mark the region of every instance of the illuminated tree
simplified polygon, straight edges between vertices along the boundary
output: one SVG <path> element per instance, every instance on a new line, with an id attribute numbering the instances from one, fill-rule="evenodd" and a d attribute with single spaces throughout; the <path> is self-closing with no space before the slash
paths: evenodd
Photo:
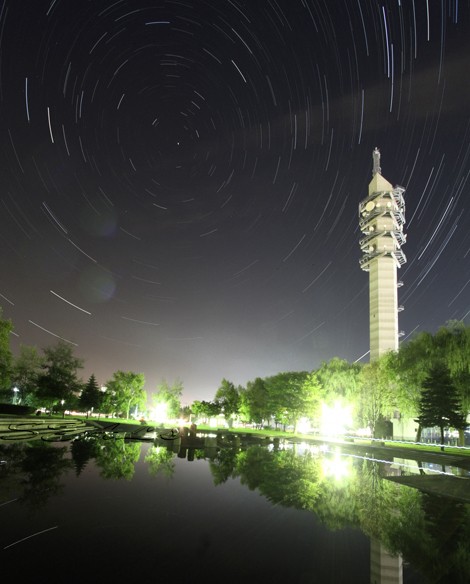
<path id="1" fill-rule="evenodd" d="M 291 423 L 294 427 L 295 433 L 299 418 L 310 414 L 314 401 L 308 387 L 304 384 L 309 374 L 306 372 L 286 372 L 269 377 L 264 380 L 268 396 L 268 402 L 267 404 L 269 413 L 275 418 L 276 422 L 281 424 L 285 427 Z"/>
<path id="2" fill-rule="evenodd" d="M 391 358 L 389 354 L 384 355 L 368 364 L 361 369 L 358 379 L 358 389 L 357 398 L 355 404 L 357 417 L 360 424 L 369 428 L 372 436 L 376 436 L 376 432 L 378 423 L 385 416 L 389 416 L 393 411 L 396 403 L 395 386 L 393 380 L 390 376 L 389 367 L 389 359 Z"/>
<path id="3" fill-rule="evenodd" d="M 264 380 L 258 377 L 253 381 L 248 382 L 247 385 L 246 390 L 240 392 L 240 414 L 243 420 L 247 422 L 253 422 L 259 426 L 261 426 L 264 420 L 268 420 L 270 416 L 268 409 L 268 394 Z"/>
<path id="4" fill-rule="evenodd" d="M 0 393 L 6 396 L 10 397 L 11 387 L 11 370 L 12 356 L 10 348 L 10 334 L 13 328 L 12 322 L 9 320 L 4 320 L 2 317 L 3 312 L 0 306 Z"/>
<path id="5" fill-rule="evenodd" d="M 418 408 L 419 414 L 417 420 L 420 424 L 420 428 L 432 427 L 436 426 L 440 428 L 441 438 L 441 445 L 444 445 L 444 430 L 450 427 L 457 429 L 464 429 L 466 425 L 466 417 L 462 411 L 461 400 L 455 387 L 452 381 L 447 367 L 443 363 L 438 363 L 430 369 L 428 376 L 423 383 L 423 390 Z M 441 446 L 442 451 L 445 446 Z"/>
<path id="6" fill-rule="evenodd" d="M 240 393 L 235 387 L 233 383 L 225 379 L 223 379 L 215 395 L 215 402 L 218 403 L 220 408 L 224 415 L 229 427 L 232 427 L 233 423 L 233 417 L 238 414 L 240 403 Z"/>
<path id="7" fill-rule="evenodd" d="M 338 399 L 346 398 L 349 401 L 355 398 L 359 385 L 359 374 L 363 365 L 356 363 L 351 364 L 346 360 L 335 357 L 329 361 L 322 363 L 319 369 L 315 371 L 315 377 L 324 389 L 326 399 L 328 404 L 332 404 Z"/>
<path id="8" fill-rule="evenodd" d="M 131 480 L 135 472 L 135 466 L 140 456 L 141 446 L 141 442 L 126 442 L 124 438 L 120 436 L 112 440 L 107 440 L 104 448 L 98 450 L 96 457 L 96 464 L 101 470 L 101 477 L 108 479 L 122 479 Z"/>
<path id="9" fill-rule="evenodd" d="M 113 378 L 106 384 L 107 390 L 105 399 L 109 402 L 113 403 L 115 412 L 124 412 L 128 420 L 131 407 L 137 407 L 141 408 L 145 407 L 146 401 L 146 394 L 144 390 L 145 378 L 143 374 L 131 372 L 118 371 L 113 374 Z"/>
<path id="10" fill-rule="evenodd" d="M 158 408 L 163 405 L 165 406 L 166 418 L 171 419 L 177 418 L 180 416 L 181 404 L 181 399 L 183 391 L 183 384 L 181 380 L 177 380 L 171 385 L 168 384 L 166 380 L 163 380 L 157 387 L 157 392 L 152 395 L 154 406 Z"/>
<path id="11" fill-rule="evenodd" d="M 218 403 L 212 402 L 195 400 L 191 406 L 191 412 L 198 418 L 203 418 L 206 422 L 211 418 L 217 416 L 220 412 L 220 407 Z"/>

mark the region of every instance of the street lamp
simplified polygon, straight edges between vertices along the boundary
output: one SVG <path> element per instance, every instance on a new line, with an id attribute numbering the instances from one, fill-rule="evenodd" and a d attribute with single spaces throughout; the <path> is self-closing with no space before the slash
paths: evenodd
<path id="1" fill-rule="evenodd" d="M 65 401 L 63 398 L 60 403 L 61 403 L 62 408 L 63 412 L 63 419 L 65 416 L 65 412 L 64 405 Z"/>
<path id="2" fill-rule="evenodd" d="M 18 402 L 18 395 L 19 391 L 18 387 L 14 386 L 12 389 L 13 393 L 13 397 L 12 402 L 13 404 L 17 404 Z"/>

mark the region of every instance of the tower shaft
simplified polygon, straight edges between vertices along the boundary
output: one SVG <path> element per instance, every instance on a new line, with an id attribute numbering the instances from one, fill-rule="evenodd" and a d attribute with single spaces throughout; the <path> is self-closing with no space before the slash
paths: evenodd
<path id="1" fill-rule="evenodd" d="M 381 176 L 380 153 L 376 147 L 373 153 L 373 176 L 370 184 L 368 197 L 359 204 L 359 225 L 363 235 L 360 241 L 360 246 L 363 253 L 360 263 L 362 269 L 369 272 L 370 343 L 370 359 L 375 359 L 387 351 L 398 349 L 398 332 L 397 269 L 407 261 L 401 249 L 406 240 L 403 228 L 405 221 L 405 206 L 403 196 L 404 189 L 398 186 L 394 187 Z"/>

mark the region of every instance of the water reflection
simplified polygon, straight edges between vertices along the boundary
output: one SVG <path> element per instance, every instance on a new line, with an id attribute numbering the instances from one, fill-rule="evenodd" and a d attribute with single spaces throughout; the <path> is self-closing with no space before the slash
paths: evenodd
<path id="1" fill-rule="evenodd" d="M 16 499 L 32 512 L 40 509 L 63 493 L 65 473 L 72 471 L 79 478 L 87 468 L 94 468 L 103 479 L 130 481 L 134 478 L 138 464 L 145 464 L 148 476 L 154 481 L 162 478 L 171 482 L 180 467 L 176 463 L 184 460 L 191 464 L 204 460 L 210 471 L 214 488 L 237 483 L 260 494 L 273 505 L 307 511 L 331 531 L 336 532 L 347 529 L 359 530 L 371 539 L 370 582 L 402 582 L 402 559 L 422 575 L 415 582 L 446 582 L 465 583 L 470 581 L 470 504 L 446 497 L 430 495 L 385 479 L 391 474 L 406 475 L 408 466 L 393 459 L 376 462 L 371 457 L 296 444 L 241 439 L 232 435 L 223 436 L 197 435 L 170 440 L 159 440 L 146 444 L 142 457 L 142 443 L 121 435 L 107 437 L 86 434 L 72 441 L 70 447 L 42 442 L 0 445 L 0 459 L 6 462 L 0 468 L 0 504 Z M 207 533 L 200 535 L 201 554 L 207 551 Z M 193 488 L 188 482 L 188 497 Z"/>

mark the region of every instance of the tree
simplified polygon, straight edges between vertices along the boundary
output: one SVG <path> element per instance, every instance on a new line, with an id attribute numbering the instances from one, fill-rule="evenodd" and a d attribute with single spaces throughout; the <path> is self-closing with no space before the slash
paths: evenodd
<path id="1" fill-rule="evenodd" d="M 89 411 L 94 409 L 99 410 L 100 407 L 103 401 L 103 392 L 101 392 L 95 377 L 93 373 L 89 379 L 87 383 L 83 386 L 82 392 L 79 399 L 79 405 L 82 409 L 86 411 L 87 417 L 88 418 Z"/>
<path id="2" fill-rule="evenodd" d="M 393 358 L 390 353 L 386 353 L 377 359 L 366 365 L 361 369 L 358 379 L 359 384 L 356 405 L 357 415 L 359 423 L 369 428 L 372 436 L 376 437 L 378 422 L 393 412 L 396 402 L 393 379 L 390 375 L 389 361 Z"/>
<path id="3" fill-rule="evenodd" d="M 38 348 L 34 346 L 20 345 L 20 355 L 13 361 L 12 376 L 13 380 L 19 390 L 18 395 L 20 402 L 29 405 L 35 405 L 35 394 L 38 384 L 38 380 L 45 362 L 43 357 L 38 352 Z"/>
<path id="4" fill-rule="evenodd" d="M 3 319 L 2 316 L 3 312 L 0 306 L 0 392 L 9 398 L 11 390 L 11 370 L 12 356 L 10 348 L 10 334 L 13 328 L 12 321 Z"/>
<path id="5" fill-rule="evenodd" d="M 319 383 L 323 386 L 326 400 L 329 405 L 333 404 L 336 400 L 344 398 L 349 401 L 353 401 L 356 397 L 359 384 L 359 374 L 363 366 L 358 363 L 350 363 L 346 360 L 335 357 L 329 361 L 322 363 L 319 369 L 315 371 L 315 376 Z"/>
<path id="6" fill-rule="evenodd" d="M 226 420 L 229 427 L 232 427 L 234 416 L 238 414 L 240 403 L 240 393 L 235 387 L 233 383 L 223 378 L 221 384 L 216 393 L 215 400 L 218 403 L 221 410 L 224 414 Z"/>
<path id="7" fill-rule="evenodd" d="M 136 406 L 141 408 L 145 407 L 146 401 L 146 394 L 144 390 L 145 378 L 143 374 L 131 372 L 118 371 L 113 374 L 113 378 L 106 384 L 107 387 L 108 401 L 111 400 L 114 405 L 115 411 L 125 413 L 127 420 L 129 417 L 131 407 Z"/>
<path id="8" fill-rule="evenodd" d="M 324 386 L 320 381 L 319 377 L 316 371 L 313 371 L 305 378 L 303 390 L 309 395 L 309 416 L 313 419 L 316 426 L 319 427 L 320 423 L 321 407 L 323 402 L 327 401 L 327 392 Z"/>
<path id="9" fill-rule="evenodd" d="M 264 420 L 268 420 L 270 416 L 268 409 L 268 394 L 264 380 L 258 377 L 253 381 L 249 381 L 245 391 L 240 392 L 240 413 L 244 421 L 253 422 L 259 426 L 261 426 Z"/>
<path id="10" fill-rule="evenodd" d="M 264 379 L 268 395 L 268 409 L 278 423 L 282 424 L 284 428 L 289 424 L 293 424 L 295 433 L 298 420 L 300 417 L 310 415 L 312 408 L 312 395 L 305 383 L 309 373 L 307 372 L 286 372 Z"/>
<path id="11" fill-rule="evenodd" d="M 60 402 L 63 405 L 68 402 L 69 408 L 72 401 L 76 400 L 76 395 L 80 389 L 81 384 L 77 376 L 77 370 L 83 367 L 83 361 L 73 355 L 73 350 L 70 344 L 60 340 L 55 346 L 44 348 L 44 356 L 43 373 L 39 375 L 37 391 L 36 395 L 38 399 L 52 408 L 56 404 Z"/>
<path id="12" fill-rule="evenodd" d="M 202 418 L 206 421 L 213 417 L 217 416 L 220 412 L 220 407 L 218 403 L 212 402 L 203 401 L 195 400 L 191 406 L 191 412 L 198 418 Z"/>
<path id="13" fill-rule="evenodd" d="M 452 381 L 447 366 L 442 363 L 437 363 L 431 368 L 427 377 L 423 383 L 423 390 L 419 404 L 419 414 L 417 420 L 420 425 L 420 428 L 436 426 L 440 428 L 441 438 L 441 450 L 444 450 L 444 430 L 450 427 L 461 429 L 465 428 L 466 424 L 466 417 L 462 410 L 461 400 L 457 390 Z"/>
<path id="14" fill-rule="evenodd" d="M 181 380 L 178 379 L 170 386 L 165 379 L 157 386 L 157 392 L 152 395 L 155 408 L 158 409 L 164 408 L 166 413 L 164 417 L 168 419 L 172 419 L 179 418 L 181 407 L 181 399 L 183 391 L 183 384 Z"/>

